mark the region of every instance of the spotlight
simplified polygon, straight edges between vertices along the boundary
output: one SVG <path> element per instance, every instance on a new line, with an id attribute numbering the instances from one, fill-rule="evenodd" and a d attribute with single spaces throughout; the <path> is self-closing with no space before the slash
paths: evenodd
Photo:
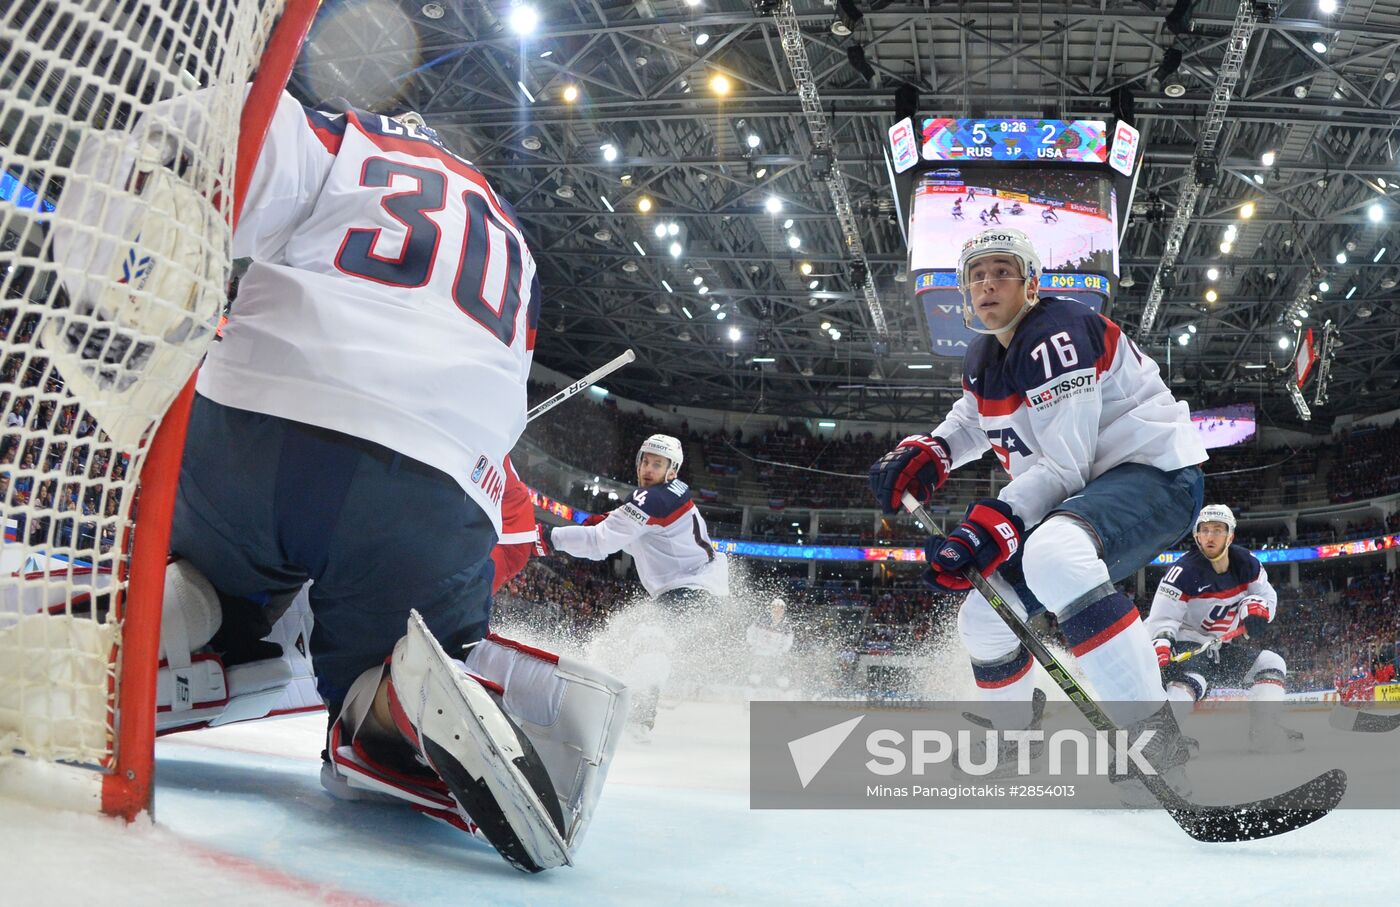
<path id="1" fill-rule="evenodd" d="M 563 100 L 567 103 L 572 103 L 578 100 L 579 94 L 579 90 L 575 85 L 569 84 L 564 87 L 562 93 Z"/>
<path id="2" fill-rule="evenodd" d="M 876 74 L 874 68 L 867 60 L 863 46 L 858 43 L 853 43 L 847 50 L 848 63 L 854 69 L 867 81 L 873 80 Z"/>
<path id="3" fill-rule="evenodd" d="M 771 215 L 775 215 L 781 212 L 783 208 L 783 203 L 782 199 L 775 195 L 770 195 L 765 202 L 765 209 Z"/>
<path id="4" fill-rule="evenodd" d="M 644 195 L 637 201 L 637 207 L 640 212 L 645 214 L 652 210 L 653 204 L 650 198 Z"/>
<path id="5" fill-rule="evenodd" d="M 1326 281 L 1321 281 L 1318 285 L 1319 292 L 1324 293 L 1328 292 L 1330 289 L 1330 283 Z"/>
<path id="6" fill-rule="evenodd" d="M 1290 339 L 1286 337 L 1281 337 L 1278 341 L 1278 345 L 1281 350 L 1286 350 L 1290 347 L 1291 343 Z"/>
<path id="7" fill-rule="evenodd" d="M 733 342 L 738 342 L 742 337 L 742 331 L 736 326 L 731 326 L 728 331 L 728 338 Z"/>
<path id="8" fill-rule="evenodd" d="M 1243 204 L 1240 209 L 1240 217 L 1244 219 L 1249 219 L 1253 217 L 1255 212 L 1255 204 L 1251 201 Z"/>
<path id="9" fill-rule="evenodd" d="M 746 138 L 746 144 L 749 149 L 757 149 L 761 143 L 760 137 L 756 134 L 750 133 Z"/>
<path id="10" fill-rule="evenodd" d="M 679 258 L 682 253 L 682 247 L 679 242 L 673 241 L 669 247 L 669 252 L 673 258 Z"/>
<path id="11" fill-rule="evenodd" d="M 863 19 L 863 14 L 857 7 L 854 0 L 838 0 L 836 18 L 831 22 L 830 29 L 831 33 L 840 37 L 848 37 Z"/>
<path id="12" fill-rule="evenodd" d="M 1318 7 L 1320 12 L 1329 15 L 1336 12 L 1337 6 L 1336 0 L 1319 0 Z"/>
<path id="13" fill-rule="evenodd" d="M 515 33 L 523 37 L 532 33 L 539 24 L 539 14 L 533 7 L 527 4 L 515 5 L 511 10 L 509 17 L 510 26 Z"/>
<path id="14" fill-rule="evenodd" d="M 654 233 L 657 239 L 664 239 L 666 236 L 666 228 L 665 224 L 658 223 L 654 229 Z"/>
<path id="15" fill-rule="evenodd" d="M 709 83 L 711 90 L 717 95 L 724 96 L 729 93 L 731 86 L 730 80 L 723 74 L 716 74 L 711 79 Z"/>
<path id="16" fill-rule="evenodd" d="M 1276 152 L 1270 150 L 1264 152 L 1261 156 L 1261 162 L 1264 167 L 1272 167 L 1276 160 Z"/>
<path id="17" fill-rule="evenodd" d="M 784 230 L 790 230 L 794 224 L 794 220 L 791 218 L 789 218 L 784 221 L 782 226 Z"/>
<path id="18" fill-rule="evenodd" d="M 787 238 L 787 243 L 790 249 L 796 250 L 801 246 L 801 238 L 794 234 L 789 234 Z"/>
<path id="19" fill-rule="evenodd" d="M 916 119 L 920 100 L 920 94 L 917 87 L 905 81 L 894 91 L 895 118 L 896 122 L 907 118 Z"/>
<path id="20" fill-rule="evenodd" d="M 669 236 L 674 237 L 678 236 L 679 232 L 679 225 L 674 222 L 671 222 L 666 225 L 666 231 Z"/>
<path id="21" fill-rule="evenodd" d="M 1305 99 L 1308 95 L 1308 88 L 1303 85 L 1298 85 L 1294 87 L 1293 92 L 1296 99 Z"/>
<path id="22" fill-rule="evenodd" d="M 1348 260 L 1347 252 L 1341 251 L 1336 254 L 1335 259 L 1338 264 L 1346 264 Z"/>
<path id="23" fill-rule="evenodd" d="M 1207 269 L 1206 274 L 1208 280 L 1214 281 L 1219 278 L 1219 268 L 1212 267 Z"/>
<path id="24" fill-rule="evenodd" d="M 1204 297 L 1208 303 L 1215 303 L 1218 299 L 1218 293 L 1214 288 L 1210 288 L 1205 292 Z"/>
<path id="25" fill-rule="evenodd" d="M 813 269 L 812 263 L 804 261 L 799 266 L 800 273 L 805 276 L 812 274 Z"/>
<path id="26" fill-rule="evenodd" d="M 1189 334 L 1183 333 L 1178 336 L 1177 340 L 1179 345 L 1184 346 L 1188 345 L 1190 338 Z"/>
<path id="27" fill-rule="evenodd" d="M 1377 202 L 1370 205 L 1367 210 L 1368 219 L 1374 223 L 1378 223 L 1382 221 L 1384 217 L 1384 210 L 1381 204 Z"/>
<path id="28" fill-rule="evenodd" d="M 1314 52 L 1320 55 L 1326 53 L 1328 48 L 1325 42 L 1319 40 L 1312 43 L 1311 47 Z"/>
<path id="29" fill-rule="evenodd" d="M 1175 5 L 1165 18 L 1165 23 L 1168 31 L 1179 36 L 1192 30 L 1191 14 L 1194 0 L 1177 0 Z"/>
<path id="30" fill-rule="evenodd" d="M 695 46 L 704 46 L 710 39 L 710 35 L 706 32 L 702 31 L 697 33 L 694 39 Z"/>
<path id="31" fill-rule="evenodd" d="M 618 156 L 618 151 L 615 145 L 608 143 L 602 145 L 600 149 L 602 153 L 604 160 L 608 162 L 612 162 L 616 160 Z"/>

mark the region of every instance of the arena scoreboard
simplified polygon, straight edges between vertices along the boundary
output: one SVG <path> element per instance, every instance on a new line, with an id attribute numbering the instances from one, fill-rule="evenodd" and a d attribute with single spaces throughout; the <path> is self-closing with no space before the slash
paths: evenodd
<path id="1" fill-rule="evenodd" d="M 1015 227 L 1028 235 L 1042 260 L 1041 294 L 1069 297 L 1102 312 L 1112 300 L 1119 272 L 1118 245 L 1138 156 L 1138 133 L 1130 125 L 1092 120 L 1004 119 L 963 119 L 930 116 L 917 127 L 907 118 L 888 128 L 891 174 L 909 252 L 909 283 L 927 324 L 933 354 L 960 358 L 975 335 L 962 322 L 962 299 L 956 280 L 957 255 L 966 240 L 985 227 Z"/>

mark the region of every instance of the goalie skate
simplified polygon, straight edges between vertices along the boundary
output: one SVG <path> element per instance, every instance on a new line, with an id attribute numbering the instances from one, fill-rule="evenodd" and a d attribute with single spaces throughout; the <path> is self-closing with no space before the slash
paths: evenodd
<path id="1" fill-rule="evenodd" d="M 406 636 L 397 643 L 391 661 L 390 708 L 399 731 L 410 740 L 448 788 L 461 811 L 470 817 L 481 833 L 508 862 L 525 872 L 537 872 L 571 862 L 563 837 L 564 821 L 554 787 L 542 762 L 528 738 L 500 707 L 497 696 L 485 684 L 450 661 L 415 610 L 410 616 Z"/>

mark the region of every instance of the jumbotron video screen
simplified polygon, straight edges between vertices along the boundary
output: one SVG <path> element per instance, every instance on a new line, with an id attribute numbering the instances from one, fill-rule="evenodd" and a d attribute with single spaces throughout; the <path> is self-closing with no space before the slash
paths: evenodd
<path id="1" fill-rule="evenodd" d="M 929 325 L 932 353 L 960 358 L 974 334 L 964 326 L 956 277 L 957 257 L 964 242 L 986 226 L 1014 227 L 1028 234 L 1042 260 L 1041 293 L 1074 298 L 1099 311 L 1110 297 L 1118 270 L 1118 230 L 1115 192 L 1111 173 L 1054 166 L 1034 169 L 1017 168 L 993 163 L 942 167 L 921 173 L 915 178 L 909 210 L 909 269 L 917 301 L 922 305 Z"/>

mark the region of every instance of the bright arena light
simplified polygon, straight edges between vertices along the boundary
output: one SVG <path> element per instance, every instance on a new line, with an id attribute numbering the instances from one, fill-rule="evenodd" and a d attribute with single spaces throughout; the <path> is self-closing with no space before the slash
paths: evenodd
<path id="1" fill-rule="evenodd" d="M 754 149 L 758 148 L 761 142 L 760 136 L 752 133 L 747 135 L 746 140 L 746 144 L 750 149 Z"/>
<path id="2" fill-rule="evenodd" d="M 1255 204 L 1251 201 L 1243 204 L 1240 209 L 1240 217 L 1244 219 L 1249 219 L 1253 217 L 1255 213 Z"/>
<path id="3" fill-rule="evenodd" d="M 733 342 L 738 342 L 742 337 L 742 331 L 736 326 L 731 326 L 727 333 L 728 338 Z"/>
<path id="4" fill-rule="evenodd" d="M 1374 223 L 1378 223 L 1382 221 L 1384 217 L 1384 208 L 1380 203 L 1376 202 L 1371 204 L 1367 210 L 1368 219 Z"/>
<path id="5" fill-rule="evenodd" d="M 673 258 L 679 258 L 683 252 L 680 242 L 673 241 L 669 247 L 669 252 Z"/>
<path id="6" fill-rule="evenodd" d="M 711 79 L 709 83 L 711 90 L 718 95 L 723 96 L 728 94 L 731 87 L 731 83 L 727 76 L 720 74 L 716 74 Z"/>
<path id="7" fill-rule="evenodd" d="M 1206 275 L 1209 280 L 1214 281 L 1219 278 L 1219 269 L 1214 267 L 1207 268 Z"/>
<path id="8" fill-rule="evenodd" d="M 653 204 L 650 198 L 646 196 L 642 196 L 637 203 L 638 210 L 642 213 L 647 213 L 652 209 Z"/>
<path id="9" fill-rule="evenodd" d="M 1272 167 L 1276 160 L 1276 152 L 1271 150 L 1263 153 L 1261 157 L 1261 162 L 1264 167 Z"/>
<path id="10" fill-rule="evenodd" d="M 794 234 L 790 234 L 787 238 L 787 243 L 790 248 L 795 250 L 801 246 L 801 238 Z"/>
<path id="11" fill-rule="evenodd" d="M 1281 337 L 1278 341 L 1278 345 L 1280 349 L 1286 350 L 1290 347 L 1291 343 L 1290 339 L 1286 337 Z"/>
<path id="12" fill-rule="evenodd" d="M 1336 0 L 1319 0 L 1318 4 L 1318 8 L 1321 13 L 1329 15 L 1336 12 L 1337 6 Z"/>
<path id="13" fill-rule="evenodd" d="M 1183 333 L 1178 336 L 1177 341 L 1179 345 L 1184 346 L 1188 345 L 1190 338 L 1190 334 Z"/>
<path id="14" fill-rule="evenodd" d="M 663 224 L 657 224 L 654 230 L 654 235 L 659 239 L 664 239 L 666 235 L 666 226 Z"/>
<path id="15" fill-rule="evenodd" d="M 765 202 L 765 208 L 770 215 L 775 215 L 783 210 L 783 200 L 775 195 L 770 195 Z"/>
<path id="16" fill-rule="evenodd" d="M 1207 302 L 1212 303 L 1216 302 L 1218 299 L 1218 292 L 1213 288 L 1207 290 L 1204 295 Z"/>
<path id="17" fill-rule="evenodd" d="M 616 160 L 618 156 L 618 152 L 615 145 L 609 143 L 601 146 L 601 150 L 605 161 L 612 162 Z"/>
<path id="18" fill-rule="evenodd" d="M 510 13 L 509 20 L 511 28 L 517 35 L 526 36 L 534 32 L 539 23 L 539 15 L 533 6 L 526 4 L 521 4 L 513 7 Z"/>
<path id="19" fill-rule="evenodd" d="M 563 100 L 567 103 L 572 103 L 578 100 L 579 94 L 579 89 L 574 85 L 571 84 L 564 87 L 562 93 Z"/>

